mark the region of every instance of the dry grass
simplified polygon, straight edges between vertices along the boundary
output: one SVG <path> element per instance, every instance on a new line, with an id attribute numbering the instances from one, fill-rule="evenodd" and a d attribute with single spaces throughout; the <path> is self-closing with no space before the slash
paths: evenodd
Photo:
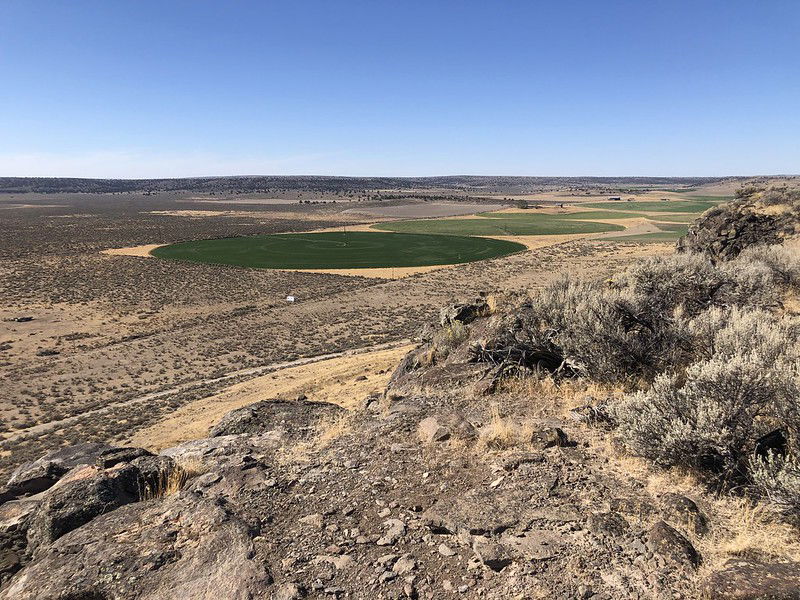
<path id="1" fill-rule="evenodd" d="M 614 446 L 610 436 L 597 431 L 597 447 L 609 458 L 615 470 L 622 475 L 644 482 L 646 491 L 653 497 L 658 497 L 666 491 L 682 494 L 695 500 L 708 518 L 709 531 L 703 536 L 679 523 L 671 523 L 684 533 L 703 557 L 703 563 L 698 573 L 697 581 L 722 567 L 730 558 L 746 558 L 776 561 L 800 561 L 800 539 L 795 528 L 781 520 L 768 505 L 728 494 L 712 496 L 691 471 L 678 469 L 662 470 L 655 469 L 646 460 L 622 453 Z M 643 520 L 640 526 L 647 527 L 660 517 L 654 514 L 651 518 Z"/>
<path id="2" fill-rule="evenodd" d="M 203 473 L 207 470 L 202 461 L 198 457 L 188 458 L 177 461 L 173 468 L 160 471 L 154 482 L 140 483 L 139 496 L 141 501 L 145 501 L 162 498 L 175 494 L 182 490 L 187 481 Z"/>
<path id="3" fill-rule="evenodd" d="M 570 411 L 586 404 L 588 396 L 597 401 L 612 397 L 620 397 L 624 392 L 622 386 L 596 383 L 583 380 L 567 380 L 556 383 L 551 377 L 526 377 L 522 378 L 508 378 L 501 381 L 498 386 L 497 393 L 528 399 L 530 403 L 528 414 L 534 417 L 555 416 L 566 417 Z"/>
<path id="4" fill-rule="evenodd" d="M 293 444 L 283 445 L 276 455 L 276 460 L 281 464 L 287 465 L 311 461 L 312 455 L 322 451 L 333 442 L 353 429 L 353 414 L 350 410 L 345 412 L 322 420 L 318 423 L 316 433 L 309 439 Z"/>
<path id="5" fill-rule="evenodd" d="M 498 403 L 492 403 L 490 410 L 490 420 L 488 425 L 481 431 L 478 446 L 484 449 L 500 450 L 509 448 L 518 445 L 522 440 L 520 439 L 521 431 L 519 427 L 501 415 L 500 408 Z"/>
<path id="6" fill-rule="evenodd" d="M 724 496 L 709 501 L 713 509 L 712 526 L 708 535 L 695 540 L 696 545 L 705 558 L 704 570 L 711 571 L 720 567 L 730 558 L 739 558 L 764 559 L 781 562 L 786 561 L 800 561 L 800 542 L 796 529 L 781 520 L 767 505 L 753 502 L 747 499 Z"/>

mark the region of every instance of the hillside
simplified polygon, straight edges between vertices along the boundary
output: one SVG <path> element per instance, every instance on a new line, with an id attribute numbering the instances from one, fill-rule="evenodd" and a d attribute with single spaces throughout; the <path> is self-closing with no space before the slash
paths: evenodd
<path id="1" fill-rule="evenodd" d="M 615 270 L 556 276 L 561 258 L 547 263 L 554 276 L 538 287 L 486 294 L 446 306 L 421 331 L 381 392 L 362 396 L 347 406 L 313 397 L 265 398 L 225 414 L 204 437 L 159 450 L 96 442 L 59 447 L 16 468 L 0 495 L 0 599 L 29 600 L 389 598 L 717 598 L 722 599 L 795 598 L 800 587 L 798 399 L 800 395 L 800 253 L 797 246 L 796 192 L 753 187 L 729 205 L 707 211 L 679 243 L 681 253 L 643 258 Z M 354 387 L 374 373 L 364 373 L 348 383 Z"/>

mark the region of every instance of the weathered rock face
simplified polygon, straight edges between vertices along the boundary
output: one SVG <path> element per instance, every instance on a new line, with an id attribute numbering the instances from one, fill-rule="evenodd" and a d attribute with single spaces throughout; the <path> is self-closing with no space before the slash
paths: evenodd
<path id="1" fill-rule="evenodd" d="M 4 600 L 100 599 L 105 600 L 159 600 L 173 598 L 249 600 L 266 596 L 271 577 L 263 566 L 253 561 L 252 533 L 247 525 L 220 505 L 185 492 L 167 499 L 129 505 L 96 518 L 89 523 L 61 537 L 29 564 L 0 596 Z"/>
<path id="2" fill-rule="evenodd" d="M 488 314 L 489 308 L 484 298 L 479 298 L 474 302 L 452 304 L 441 309 L 440 314 L 440 326 L 446 326 L 456 322 L 467 324 L 482 316 Z"/>
<path id="3" fill-rule="evenodd" d="M 46 546 L 65 534 L 90 521 L 97 516 L 123 505 L 139 500 L 139 469 L 129 464 L 120 464 L 105 471 L 93 466 L 77 467 L 62 478 L 56 486 L 46 492 L 32 519 L 28 532 L 29 550 L 35 552 L 42 546 Z"/>
<path id="4" fill-rule="evenodd" d="M 707 518 L 700 510 L 694 501 L 684 496 L 672 493 L 666 493 L 661 498 L 661 504 L 663 513 L 666 519 L 674 524 L 681 526 L 696 534 L 701 535 L 705 534 L 708 530 Z"/>
<path id="5" fill-rule="evenodd" d="M 76 466 L 94 464 L 102 453 L 112 450 L 110 445 L 96 443 L 85 443 L 57 449 L 46 454 L 35 461 L 20 465 L 12 474 L 7 484 L 6 497 L 0 499 L 0 501 L 16 496 L 36 494 L 49 488 L 57 482 L 63 475 Z"/>
<path id="6" fill-rule="evenodd" d="M 647 544 L 651 551 L 677 566 L 687 568 L 696 568 L 700 562 L 700 556 L 690 542 L 681 534 L 663 521 L 659 521 L 649 530 L 647 538 Z"/>
<path id="7" fill-rule="evenodd" d="M 313 432 L 320 419 L 342 413 L 344 409 L 334 404 L 305 401 L 266 400 L 227 413 L 219 423 L 211 429 L 210 437 L 240 434 L 259 434 L 279 430 L 290 439 L 301 439 Z"/>
<path id="8" fill-rule="evenodd" d="M 749 205 L 735 202 L 709 209 L 691 225 L 687 234 L 677 242 L 677 252 L 686 252 L 703 253 L 713 260 L 727 261 L 734 258 L 746 248 L 755 245 L 772 245 L 781 243 L 786 236 L 795 233 L 796 219 L 789 215 L 776 215 L 760 213 Z"/>
<path id="9" fill-rule="evenodd" d="M 711 600 L 800 600 L 800 563 L 761 563 L 740 559 L 732 559 L 725 564 L 723 569 L 710 575 L 701 587 L 705 597 Z"/>

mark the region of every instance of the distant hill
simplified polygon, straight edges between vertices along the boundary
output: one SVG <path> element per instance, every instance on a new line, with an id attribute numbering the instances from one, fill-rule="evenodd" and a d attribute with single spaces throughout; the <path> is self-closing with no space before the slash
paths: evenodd
<path id="1" fill-rule="evenodd" d="M 466 191 L 511 193 L 516 190 L 573 187 L 624 188 L 670 188 L 676 186 L 685 189 L 736 178 L 705 177 L 683 178 L 657 177 L 531 177 L 485 176 L 387 177 L 276 176 L 224 176 L 211 177 L 168 179 L 102 179 L 11 177 L 0 178 L 0 193 L 113 193 L 143 191 L 256 192 L 279 189 L 313 191 L 407 189 L 454 188 Z"/>

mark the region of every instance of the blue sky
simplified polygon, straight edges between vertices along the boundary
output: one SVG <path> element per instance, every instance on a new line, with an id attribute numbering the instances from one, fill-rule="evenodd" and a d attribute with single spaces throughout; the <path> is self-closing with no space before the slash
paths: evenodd
<path id="1" fill-rule="evenodd" d="M 0 176 L 152 177 L 243 174 L 418 175 L 468 174 L 551 175 L 709 175 L 800 173 L 800 0 L 588 1 L 296 1 L 0 0 Z"/>

